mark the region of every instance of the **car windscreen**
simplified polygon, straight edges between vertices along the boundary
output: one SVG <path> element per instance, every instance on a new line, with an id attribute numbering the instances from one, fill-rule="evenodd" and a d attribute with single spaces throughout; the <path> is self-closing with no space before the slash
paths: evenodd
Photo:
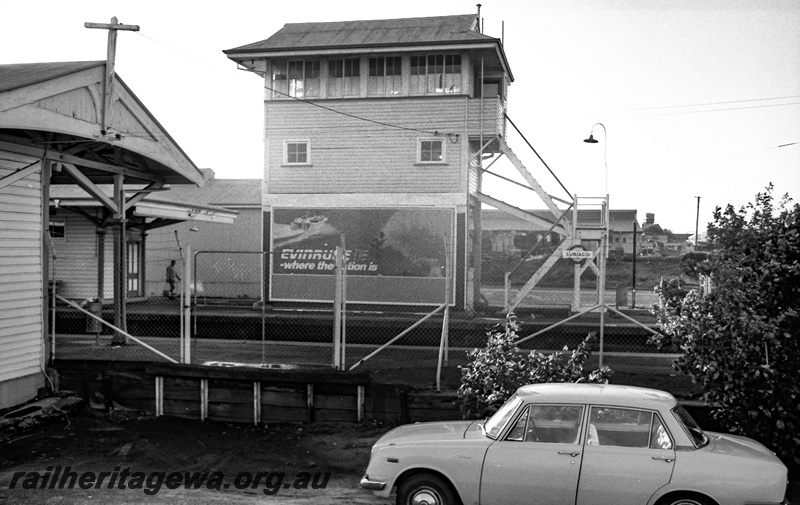
<path id="1" fill-rule="evenodd" d="M 699 448 L 703 447 L 708 444 L 709 440 L 707 436 L 688 412 L 680 404 L 671 410 L 675 417 L 690 436 L 695 446 Z"/>
<path id="2" fill-rule="evenodd" d="M 515 412 L 522 401 L 519 397 L 513 396 L 493 415 L 487 420 L 483 427 L 484 433 L 491 438 L 496 439 L 505 425 Z"/>

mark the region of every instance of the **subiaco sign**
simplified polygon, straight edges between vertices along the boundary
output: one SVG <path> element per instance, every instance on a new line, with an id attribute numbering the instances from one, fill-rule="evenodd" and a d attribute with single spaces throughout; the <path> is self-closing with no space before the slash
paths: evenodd
<path id="1" fill-rule="evenodd" d="M 562 254 L 563 258 L 568 259 L 572 259 L 575 263 L 580 263 L 586 260 L 590 260 L 594 258 L 594 252 L 585 249 L 580 245 L 575 245 L 566 250 L 564 250 Z"/>

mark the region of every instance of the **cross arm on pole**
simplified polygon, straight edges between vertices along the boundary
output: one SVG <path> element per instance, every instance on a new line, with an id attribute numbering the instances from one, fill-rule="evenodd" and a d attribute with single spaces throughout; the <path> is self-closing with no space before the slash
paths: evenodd
<path id="1" fill-rule="evenodd" d="M 128 25 L 116 22 L 118 18 L 114 17 L 111 23 L 107 24 L 106 23 L 102 23 L 84 22 L 84 27 L 89 28 L 115 30 L 139 31 L 140 27 L 137 25 Z"/>
<path id="2" fill-rule="evenodd" d="M 102 23 L 84 22 L 85 28 L 104 29 L 108 30 L 108 38 L 106 68 L 104 84 L 102 110 L 101 112 L 102 118 L 101 133 L 105 136 L 109 129 L 109 121 L 112 102 L 115 60 L 117 32 L 120 30 L 127 31 L 139 31 L 139 25 L 127 25 L 119 23 L 116 17 L 112 17 L 109 24 Z"/>

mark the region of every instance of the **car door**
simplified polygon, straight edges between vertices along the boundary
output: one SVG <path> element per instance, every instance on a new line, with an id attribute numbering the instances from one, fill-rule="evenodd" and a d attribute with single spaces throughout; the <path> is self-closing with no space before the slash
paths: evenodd
<path id="1" fill-rule="evenodd" d="M 583 450 L 583 459 L 577 497 L 577 505 L 641 505 L 646 503 L 656 490 L 669 483 L 675 460 L 674 443 L 657 413 L 651 411 L 610 407 L 591 406 Z"/>
<path id="2" fill-rule="evenodd" d="M 535 503 L 546 503 L 550 505 L 574 505 L 581 464 L 582 447 L 580 438 L 584 407 L 580 405 L 529 405 L 512 425 L 503 438 L 492 444 L 486 454 L 481 478 L 480 505 L 515 505 Z"/>

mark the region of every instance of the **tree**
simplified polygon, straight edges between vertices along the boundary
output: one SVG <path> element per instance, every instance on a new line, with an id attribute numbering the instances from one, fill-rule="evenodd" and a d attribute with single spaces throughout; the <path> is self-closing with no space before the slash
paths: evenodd
<path id="1" fill-rule="evenodd" d="M 769 446 L 789 464 L 800 465 L 800 383 L 797 379 L 800 360 L 800 205 L 790 205 L 791 199 L 786 195 L 775 204 L 770 184 L 764 193 L 756 194 L 756 201 L 738 209 L 730 205 L 725 209 L 717 208 L 708 229 L 709 239 L 717 249 L 703 264 L 703 270 L 711 275 L 714 287 L 712 293 L 682 292 L 679 284 L 669 282 L 660 288 L 661 305 L 653 308 L 664 336 L 653 338 L 658 345 L 674 345 L 681 349 L 682 355 L 674 364 L 676 369 L 688 375 L 701 386 L 706 400 L 714 409 L 714 416 L 728 430 L 758 439 Z"/>
<path id="2" fill-rule="evenodd" d="M 583 370 L 590 353 L 586 347 L 593 338 L 592 333 L 567 357 L 563 354 L 569 350 L 565 346 L 562 352 L 547 354 L 533 351 L 526 356 L 519 351 L 517 344 L 519 327 L 513 313 L 508 313 L 504 322 L 497 325 L 487 333 L 487 343 L 485 348 L 472 350 L 468 354 L 469 363 L 461 368 L 462 378 L 458 393 L 462 417 L 466 419 L 487 417 L 496 410 L 521 386 L 534 383 L 572 382 L 607 383 L 613 371 L 605 366 L 584 376 Z"/>
<path id="3" fill-rule="evenodd" d="M 708 275 L 710 272 L 709 254 L 704 252 L 691 252 L 683 255 L 681 259 L 681 270 L 688 276 L 694 278 L 698 278 L 699 275 Z"/>

